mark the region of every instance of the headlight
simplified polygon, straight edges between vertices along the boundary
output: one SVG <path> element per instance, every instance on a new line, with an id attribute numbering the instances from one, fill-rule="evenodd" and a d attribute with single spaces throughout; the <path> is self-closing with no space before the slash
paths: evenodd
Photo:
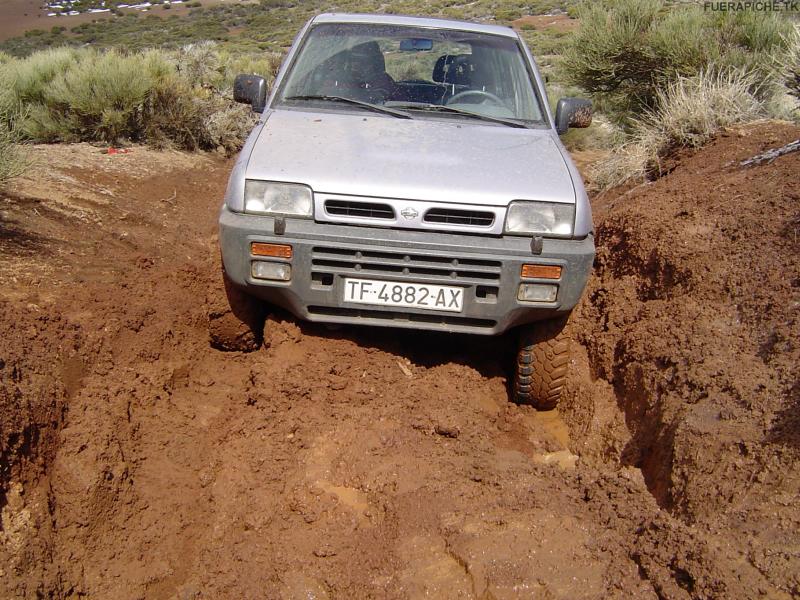
<path id="1" fill-rule="evenodd" d="M 575 214 L 575 204 L 522 201 L 513 201 L 508 207 L 505 226 L 505 233 L 520 235 L 528 235 L 535 234 L 559 236 L 572 236 Z"/>
<path id="2" fill-rule="evenodd" d="M 305 185 L 254 180 L 247 179 L 245 183 L 244 195 L 245 205 L 245 212 L 261 214 L 291 216 L 295 217 L 310 218 L 313 213 L 313 197 L 311 189 Z"/>

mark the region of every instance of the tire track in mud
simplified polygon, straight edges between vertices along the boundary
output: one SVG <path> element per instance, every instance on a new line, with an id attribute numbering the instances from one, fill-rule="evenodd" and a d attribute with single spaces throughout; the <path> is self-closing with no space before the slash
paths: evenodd
<path id="1" fill-rule="evenodd" d="M 555 436 L 522 409 L 507 405 L 505 383 L 495 359 L 484 360 L 485 344 L 473 348 L 441 336 L 431 336 L 426 350 L 403 351 L 419 337 L 388 332 L 333 332 L 278 317 L 269 323 L 265 350 L 245 356 L 208 349 L 201 306 L 181 305 L 179 297 L 200 297 L 204 276 L 189 272 L 178 278 L 150 272 L 143 274 L 142 288 L 158 291 L 163 303 L 143 294 L 115 311 L 112 297 L 96 313 L 119 323 L 102 342 L 111 356 L 109 372 L 87 377 L 71 408 L 51 475 L 57 535 L 56 554 L 85 549 L 82 573 L 66 571 L 61 578 L 126 583 L 99 589 L 122 597 L 137 585 L 140 595 L 161 597 L 197 589 L 213 598 L 235 589 L 238 595 L 300 595 L 301 590 L 343 596 L 451 593 L 457 573 L 449 556 L 460 556 L 479 595 L 490 588 L 488 569 L 500 559 L 507 527 L 520 537 L 540 519 L 536 513 L 517 515 L 511 526 L 505 522 L 520 501 L 527 505 L 525 475 L 548 483 L 561 477 L 548 462 L 549 451 L 564 451 Z M 509 572 L 491 576 L 498 590 L 526 582 L 516 557 L 507 556 Z M 440 567 L 419 571 L 420 552 Z M 488 552 L 480 546 L 489 534 L 497 538 Z M 512 498 L 498 498 L 498 491 L 510 484 Z M 561 542 L 553 535 L 549 552 L 559 551 Z M 396 363 L 400 359 L 412 374 L 410 379 Z M 563 573 L 564 581 L 574 581 L 573 569 Z M 489 524 L 479 515 L 491 506 Z"/>
<path id="2" fill-rule="evenodd" d="M 7 597 L 221 598 L 238 597 L 640 598 L 753 597 L 760 587 L 782 596 L 760 546 L 751 546 L 753 567 L 745 568 L 708 521 L 692 527 L 658 506 L 639 469 L 645 446 L 635 460 L 626 458 L 639 419 L 653 414 L 628 412 L 617 381 L 598 379 L 605 355 L 596 298 L 615 303 L 605 278 L 571 327 L 589 351 L 578 345 L 562 414 L 540 413 L 507 402 L 508 340 L 365 328 L 327 329 L 276 313 L 268 320 L 263 347 L 250 354 L 222 352 L 209 347 L 204 297 L 218 279 L 212 265 L 215 206 L 224 186 L 227 165 L 210 159 L 161 174 L 158 154 L 126 155 L 126 171 L 109 163 L 73 174 L 114 194 L 114 202 L 102 204 L 89 192 L 81 198 L 82 221 L 55 210 L 32 215 L 25 202 L 5 200 L 2 218 L 36 242 L 41 254 L 6 243 L 0 248 L 7 259 L 0 270 L 6 290 L 0 304 L 2 482 L 0 548 L 0 596 Z M 39 207 L 66 202 L 75 189 L 21 182 L 37 192 Z M 627 286 L 613 288 L 626 302 Z M 648 356 L 635 357 L 646 368 Z"/>
<path id="3" fill-rule="evenodd" d="M 46 221 L 15 212 L 19 226 L 65 242 L 72 250 L 48 265 L 61 275 L 43 285 L 22 285 L 4 302 L 5 323 L 28 321 L 43 355 L 62 337 L 64 321 L 79 339 L 68 359 L 83 366 L 71 392 L 54 392 L 70 409 L 54 426 L 58 437 L 34 452 L 51 458 L 37 471 L 25 468 L 26 449 L 3 447 L 17 463 L 4 488 L 24 490 L 6 513 L 39 512 L 40 517 L 19 528 L 27 553 L 4 544 L 12 570 L 5 581 L 10 595 L 94 595 L 104 597 L 300 597 L 388 597 L 506 595 L 523 585 L 545 590 L 559 586 L 576 597 L 601 580 L 588 536 L 565 543 L 557 533 L 565 502 L 580 502 L 567 484 L 575 463 L 565 445 L 565 427 L 507 402 L 505 371 L 507 340 L 353 328 L 333 331 L 278 315 L 268 322 L 265 346 L 253 354 L 225 353 L 209 348 L 203 302 L 206 288 L 217 280 L 210 267 L 214 206 L 224 187 L 224 165 L 206 172 L 188 171 L 178 180 L 174 174 L 137 178 L 99 173 L 93 182 L 116 195 L 111 206 L 81 199 L 88 224 L 103 222 L 96 230 L 59 213 Z M 26 369 L 26 337 L 18 327 L 6 340 Z M 552 559 L 566 552 L 583 554 L 585 575 Z M 64 202 L 59 190 L 46 189 L 39 203 Z M 112 236 L 113 266 L 98 249 Z M 26 371 L 20 376 L 20 394 L 34 393 Z M 29 267 L 21 276 L 43 283 L 42 272 Z M 176 196 L 174 206 L 151 200 Z M 628 574 L 636 574 L 634 562 L 624 559 Z M 537 538 L 540 561 L 527 539 Z M 553 525 L 540 529 L 545 514 Z"/>

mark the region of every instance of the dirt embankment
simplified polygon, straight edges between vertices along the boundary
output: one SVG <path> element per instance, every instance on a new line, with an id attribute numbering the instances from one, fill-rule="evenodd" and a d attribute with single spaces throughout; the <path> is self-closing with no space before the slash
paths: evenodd
<path id="1" fill-rule="evenodd" d="M 576 317 L 576 335 L 588 352 L 594 375 L 612 384 L 615 406 L 622 410 L 630 437 L 621 445 L 595 445 L 593 451 L 641 468 L 648 486 L 660 505 L 706 537 L 718 561 L 735 567 L 747 597 L 757 597 L 763 590 L 776 597 L 800 594 L 800 525 L 798 459 L 800 455 L 800 197 L 800 155 L 792 154 L 770 164 L 743 169 L 740 160 L 799 138 L 795 127 L 762 124 L 726 133 L 698 154 L 683 157 L 670 175 L 650 184 L 595 199 L 599 250 L 594 279 Z M 587 438 L 600 421 L 592 417 L 593 397 L 588 393 L 570 409 L 574 439 Z"/>
<path id="2" fill-rule="evenodd" d="M 226 598 L 299 597 L 582 598 L 788 598 L 800 593 L 798 439 L 798 211 L 797 154 L 746 171 L 727 164 L 798 137 L 797 128 L 766 124 L 722 137 L 656 183 L 596 199 L 599 252 L 595 277 L 571 325 L 578 341 L 572 383 L 561 413 L 534 413 L 506 402 L 507 338 L 487 339 L 368 329 L 326 330 L 277 314 L 267 324 L 264 347 L 251 354 L 225 353 L 208 347 L 204 305 L 205 289 L 217 281 L 210 269 L 215 217 L 229 165 L 221 160 L 137 150 L 128 155 L 104 156 L 87 146 L 36 149 L 43 168 L 0 199 L 0 453 L 0 597 Z"/>

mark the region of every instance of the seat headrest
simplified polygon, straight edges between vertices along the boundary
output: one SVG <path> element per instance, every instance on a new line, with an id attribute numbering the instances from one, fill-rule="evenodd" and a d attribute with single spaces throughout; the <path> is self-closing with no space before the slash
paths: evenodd
<path id="1" fill-rule="evenodd" d="M 455 57 L 455 55 L 441 55 L 436 62 L 432 74 L 432 81 L 440 83 L 444 83 L 446 67 L 450 65 Z"/>
<path id="2" fill-rule="evenodd" d="M 462 54 L 458 55 L 443 55 L 438 58 L 433 70 L 432 77 L 434 82 L 459 85 L 470 85 L 473 70 L 472 57 L 470 54 Z"/>
<path id="3" fill-rule="evenodd" d="M 349 59 L 351 70 L 358 72 L 367 77 L 373 77 L 385 73 L 385 60 L 378 44 L 375 40 L 354 46 L 349 53 Z"/>

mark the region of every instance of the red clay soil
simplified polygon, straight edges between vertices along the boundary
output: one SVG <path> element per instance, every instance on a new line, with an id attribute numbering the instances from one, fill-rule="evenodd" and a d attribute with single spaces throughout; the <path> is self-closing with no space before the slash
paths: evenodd
<path id="1" fill-rule="evenodd" d="M 725 133 L 696 155 L 681 158 L 670 175 L 623 193 L 610 193 L 594 200 L 598 252 L 594 279 L 575 319 L 578 339 L 588 352 L 594 376 L 612 384 L 616 408 L 622 409 L 630 436 L 623 446 L 605 447 L 605 457 L 641 468 L 649 488 L 660 505 L 706 539 L 719 564 L 730 565 L 739 578 L 736 597 L 798 597 L 800 588 L 800 392 L 800 153 L 788 155 L 762 166 L 741 168 L 741 160 L 800 138 L 797 126 L 759 124 Z M 570 408 L 574 439 L 591 438 L 593 399 L 590 393 Z"/>
<path id="2" fill-rule="evenodd" d="M 141 150 L 109 157 L 88 146 L 36 147 L 40 168 L 0 196 L 0 598 L 790 598 L 800 593 L 798 366 L 798 289 L 800 285 L 797 153 L 749 170 L 727 164 L 799 137 L 797 127 L 767 124 L 722 137 L 657 182 L 595 200 L 599 253 L 594 279 L 572 321 L 576 349 L 569 392 L 559 412 L 539 413 L 506 401 L 510 337 L 476 338 L 365 328 L 325 329 L 276 313 L 267 323 L 264 346 L 252 353 L 223 352 L 209 347 L 204 298 L 219 276 L 213 272 L 214 222 L 230 164 L 218 158 Z"/>

